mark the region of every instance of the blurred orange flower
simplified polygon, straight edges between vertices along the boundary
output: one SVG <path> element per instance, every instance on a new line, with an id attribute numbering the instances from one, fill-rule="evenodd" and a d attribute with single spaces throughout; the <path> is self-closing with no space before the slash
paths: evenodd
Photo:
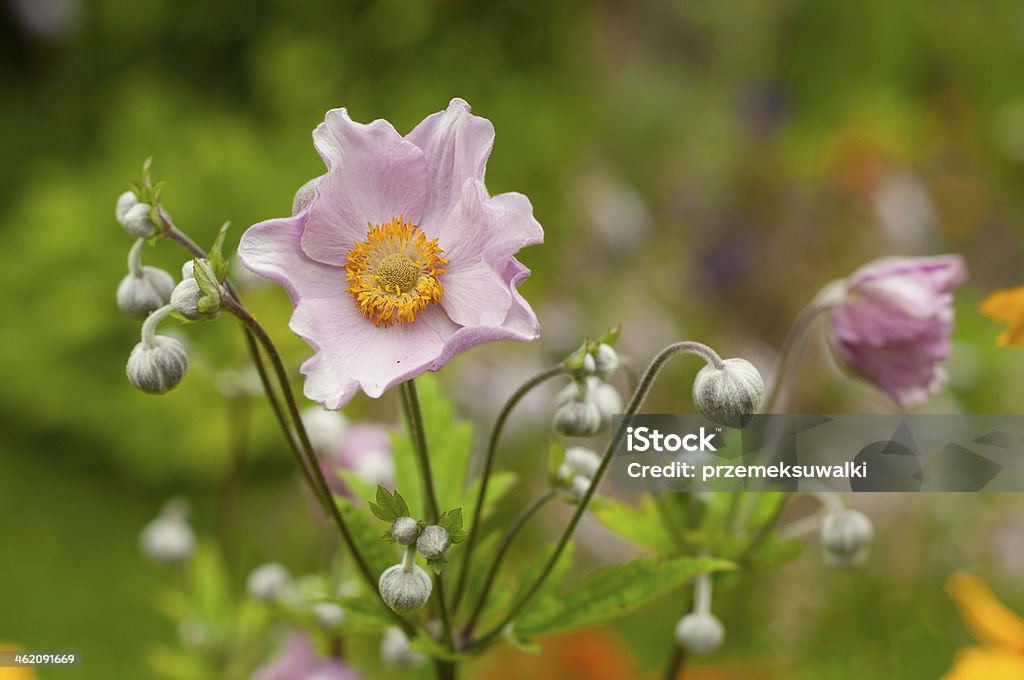
<path id="1" fill-rule="evenodd" d="M 947 590 L 956 602 L 965 625 L 982 645 L 965 648 L 957 654 L 953 667 L 942 680 L 1019 680 L 1024 677 L 1024 620 L 1007 609 L 983 582 L 971 575 L 963 572 L 952 574 L 947 584 Z"/>
<path id="2" fill-rule="evenodd" d="M 1024 347 L 1024 285 L 1013 288 L 997 290 L 991 293 L 980 305 L 980 312 L 985 316 L 995 321 L 1006 324 L 1007 328 L 997 337 L 997 344 Z"/>

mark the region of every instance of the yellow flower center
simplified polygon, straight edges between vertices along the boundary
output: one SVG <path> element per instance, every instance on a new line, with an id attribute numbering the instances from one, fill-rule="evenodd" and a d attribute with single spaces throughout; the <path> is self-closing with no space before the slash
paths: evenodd
<path id="1" fill-rule="evenodd" d="M 440 302 L 443 296 L 443 286 L 439 278 L 447 264 L 437 240 L 429 240 L 417 226 L 406 222 L 402 216 L 381 225 L 370 224 L 365 241 L 356 242 L 348 252 L 345 267 L 349 290 L 360 312 L 378 326 L 411 323 L 429 304 Z"/>

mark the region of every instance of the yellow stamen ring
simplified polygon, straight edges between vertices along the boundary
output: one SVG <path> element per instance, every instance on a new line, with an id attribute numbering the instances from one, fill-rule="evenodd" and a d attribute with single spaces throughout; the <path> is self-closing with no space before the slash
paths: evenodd
<path id="1" fill-rule="evenodd" d="M 370 224 L 365 241 L 356 242 L 348 252 L 345 267 L 349 290 L 360 312 L 378 326 L 411 323 L 430 303 L 439 303 L 443 296 L 443 286 L 439 278 L 447 264 L 436 238 L 430 241 L 417 226 L 408 223 L 400 216 L 389 223 L 378 225 Z"/>

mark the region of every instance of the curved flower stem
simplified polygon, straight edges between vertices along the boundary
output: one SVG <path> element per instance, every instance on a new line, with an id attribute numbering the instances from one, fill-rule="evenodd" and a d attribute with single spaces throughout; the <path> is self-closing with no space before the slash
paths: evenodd
<path id="1" fill-rule="evenodd" d="M 833 304 L 816 300 L 802 310 L 787 333 L 779 350 L 780 359 L 771 390 L 764 402 L 763 413 L 785 413 L 792 392 L 793 383 L 788 374 L 794 367 L 802 352 L 806 340 L 815 320 L 822 314 L 832 309 Z"/>
<path id="2" fill-rule="evenodd" d="M 432 523 L 437 523 L 441 513 L 434 484 L 421 408 L 414 380 L 408 380 L 399 386 L 401 394 L 403 409 L 409 433 L 418 462 L 423 480 L 428 512 Z"/>
<path id="3" fill-rule="evenodd" d="M 673 648 L 663 674 L 663 680 L 676 680 L 683 669 L 685 664 L 685 654 L 682 648 L 677 644 L 673 644 Z"/>
<path id="4" fill-rule="evenodd" d="M 293 395 L 287 371 L 273 342 L 264 329 L 244 307 L 236 291 L 229 281 L 223 283 L 227 295 L 223 295 L 222 304 L 241 321 L 244 327 L 249 351 L 260 375 L 265 393 L 310 488 L 338 529 L 361 574 L 372 591 L 379 594 L 377 581 L 331 495 L 310 442 Z M 167 212 L 160 205 L 159 215 L 165 226 L 164 235 L 169 239 L 179 244 L 196 257 L 207 258 L 207 253 L 184 233 L 177 229 Z M 257 345 L 262 345 L 272 364 L 292 422 L 290 428 L 285 413 L 276 397 Z M 388 608 L 396 623 L 411 638 L 417 630 L 406 620 Z M 297 433 L 299 442 L 295 442 L 292 432 Z"/>
<path id="5" fill-rule="evenodd" d="M 434 578 L 437 597 L 439 616 L 442 626 L 443 635 L 446 643 L 449 649 L 454 652 L 456 649 L 451 618 L 444 587 L 444 581 L 440 574 L 435 573 Z"/>
<path id="6" fill-rule="evenodd" d="M 155 310 L 148 315 L 142 325 L 141 330 L 141 341 L 146 347 L 151 347 L 155 344 L 156 330 L 157 326 L 171 314 L 173 310 L 173 306 L 169 304 Z"/>
<path id="7" fill-rule="evenodd" d="M 462 639 L 469 639 L 486 604 L 486 601 L 502 562 L 515 538 L 532 516 L 557 496 L 557 489 L 551 488 L 536 498 L 518 514 L 506 531 L 501 543 L 496 549 L 494 558 L 485 577 L 484 583 L 471 615 L 463 628 Z"/>
<path id="8" fill-rule="evenodd" d="M 517 404 L 532 390 L 547 381 L 564 373 L 563 365 L 560 363 L 534 376 L 521 385 L 508 399 L 499 413 L 489 436 L 480 481 L 480 486 L 469 525 L 469 532 L 463 549 L 462 568 L 452 604 L 453 612 L 457 611 L 466 589 L 468 569 L 473 551 L 476 544 L 477 531 L 485 501 L 498 443 L 507 420 Z"/>
<path id="9" fill-rule="evenodd" d="M 554 550 L 538 576 L 518 602 L 514 603 L 504 618 L 497 626 L 474 643 L 473 648 L 483 648 L 495 639 L 502 631 L 522 610 L 539 590 L 553 569 L 572 536 L 611 461 L 612 456 L 625 434 L 625 423 L 629 417 L 638 413 L 650 391 L 657 376 L 668 360 L 680 353 L 687 353 L 699 356 L 713 366 L 722 367 L 723 363 L 719 355 L 711 348 L 701 343 L 690 341 L 682 341 L 668 346 L 655 357 L 643 375 L 626 408 L 624 414 L 607 445 L 598 468 L 590 484 L 577 505 L 573 515 L 558 541 Z"/>
<path id="10" fill-rule="evenodd" d="M 137 277 L 142 275 L 142 253 L 146 245 L 146 239 L 140 238 L 135 241 L 129 252 L 127 259 L 128 270 L 132 275 Z"/>
<path id="11" fill-rule="evenodd" d="M 300 448 L 293 435 L 285 413 L 281 405 L 269 376 L 255 336 L 247 327 L 244 334 L 248 350 L 258 373 L 265 394 L 278 423 L 280 429 L 307 484 L 322 506 L 325 502 L 307 466 Z"/>
<path id="12" fill-rule="evenodd" d="M 319 499 L 339 530 L 361 573 L 372 588 L 377 590 L 377 581 L 354 539 L 350 529 L 333 501 L 332 496 L 303 425 L 298 408 L 291 390 L 289 377 L 280 355 L 272 341 L 263 328 L 245 309 L 230 296 L 224 296 L 222 303 L 225 307 L 241 320 L 255 336 L 270 359 L 282 392 L 294 429 L 297 433 L 303 454 Z"/>

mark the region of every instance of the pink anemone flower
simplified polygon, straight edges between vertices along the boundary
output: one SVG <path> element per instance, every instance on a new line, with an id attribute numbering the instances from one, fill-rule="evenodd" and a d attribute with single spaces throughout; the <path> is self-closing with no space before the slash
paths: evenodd
<path id="1" fill-rule="evenodd" d="M 954 317 L 952 290 L 967 279 L 964 260 L 956 254 L 932 257 L 892 257 L 878 259 L 858 269 L 842 285 L 841 296 L 829 317 L 829 338 L 833 351 L 841 362 L 888 394 L 902 407 L 907 408 L 924 402 L 946 383 L 946 372 L 938 364 L 949 356 Z"/>
<path id="2" fill-rule="evenodd" d="M 543 242 L 543 231 L 526 196 L 516 193 L 489 194 L 484 184 L 485 165 L 493 144 L 493 127 L 488 120 L 472 115 L 466 101 L 453 99 L 446 110 L 430 115 L 403 138 L 389 122 L 353 123 L 345 109 L 330 110 L 313 134 L 314 146 L 328 167 L 325 175 L 301 188 L 294 216 L 267 220 L 251 226 L 240 240 L 239 255 L 245 267 L 284 286 L 295 305 L 289 327 L 310 344 L 316 353 L 302 365 L 305 395 L 331 409 L 342 408 L 360 390 L 373 397 L 428 370 L 436 371 L 457 354 L 479 344 L 499 340 L 530 340 L 538 337 L 538 318 L 516 288 L 531 272 L 513 257 L 524 246 Z"/>

